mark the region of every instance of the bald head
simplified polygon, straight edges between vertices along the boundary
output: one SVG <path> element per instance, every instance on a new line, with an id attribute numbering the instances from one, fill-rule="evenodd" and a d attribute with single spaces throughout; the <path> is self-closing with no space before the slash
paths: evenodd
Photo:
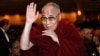
<path id="1" fill-rule="evenodd" d="M 50 2 L 45 5 L 44 6 L 42 9 L 42 13 L 45 9 L 45 8 L 49 7 L 53 7 L 59 14 L 60 12 L 60 6 L 57 4 L 53 2 Z"/>

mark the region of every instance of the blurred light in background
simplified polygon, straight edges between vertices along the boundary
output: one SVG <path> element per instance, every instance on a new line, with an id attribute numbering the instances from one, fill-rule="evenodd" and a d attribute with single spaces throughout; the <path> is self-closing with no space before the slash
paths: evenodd
<path id="1" fill-rule="evenodd" d="M 0 16 L 0 20 L 6 18 L 4 19 L 8 19 L 10 22 L 10 24 L 15 25 L 19 25 L 24 23 L 26 19 L 26 16 L 24 15 L 17 14 L 13 15 L 9 15 L 8 14 Z M 68 21 L 75 22 L 77 19 L 77 13 L 75 12 L 65 13 L 67 12 L 63 12 L 61 13 L 62 19 L 70 20 Z M 35 23 L 37 24 L 41 24 L 41 17 L 40 19 L 41 15 L 42 14 L 39 14 L 38 19 L 38 21 L 37 19 Z"/>
<path id="2" fill-rule="evenodd" d="M 25 20 L 25 15 L 16 14 L 14 15 L 9 15 L 8 14 L 0 16 L 0 20 L 4 19 L 8 19 L 9 20 L 11 25 L 18 25 L 22 24 L 22 21 Z"/>
<path id="3" fill-rule="evenodd" d="M 82 14 L 80 10 L 77 11 L 78 16 L 80 16 Z"/>
<path id="4" fill-rule="evenodd" d="M 10 19 L 10 16 L 8 15 L 4 15 L 4 19 Z"/>
<path id="5" fill-rule="evenodd" d="M 72 12 L 68 13 L 62 12 L 61 14 L 62 18 L 74 23 L 77 19 L 76 20 L 77 17 L 76 12 Z"/>

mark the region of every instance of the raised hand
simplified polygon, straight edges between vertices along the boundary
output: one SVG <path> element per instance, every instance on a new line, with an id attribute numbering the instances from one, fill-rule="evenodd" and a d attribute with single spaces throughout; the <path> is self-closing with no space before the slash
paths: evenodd
<path id="1" fill-rule="evenodd" d="M 31 2 L 28 6 L 27 4 L 26 16 L 26 22 L 33 23 L 35 22 L 38 17 L 39 13 L 40 12 L 36 11 L 36 4 L 33 2 Z"/>

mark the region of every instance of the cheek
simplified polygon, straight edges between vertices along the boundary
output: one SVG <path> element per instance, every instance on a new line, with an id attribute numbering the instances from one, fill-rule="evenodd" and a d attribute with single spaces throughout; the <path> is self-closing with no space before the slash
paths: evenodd
<path id="1" fill-rule="evenodd" d="M 58 22 L 58 20 L 55 20 L 50 23 L 54 24 L 57 24 Z"/>
<path id="2" fill-rule="evenodd" d="M 53 24 L 58 25 L 59 21 L 54 21 Z"/>
<path id="3" fill-rule="evenodd" d="M 42 22 L 43 26 L 45 26 L 47 24 L 44 22 Z"/>
<path id="4" fill-rule="evenodd" d="M 42 24 L 44 24 L 46 23 L 42 21 Z"/>

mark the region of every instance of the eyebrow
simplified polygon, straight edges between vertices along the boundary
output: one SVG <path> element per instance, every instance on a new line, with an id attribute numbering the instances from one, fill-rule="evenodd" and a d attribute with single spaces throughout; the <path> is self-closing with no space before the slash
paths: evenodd
<path id="1" fill-rule="evenodd" d="M 45 15 L 42 15 L 43 18 Z M 52 16 L 54 15 L 50 15 L 48 16 Z"/>

